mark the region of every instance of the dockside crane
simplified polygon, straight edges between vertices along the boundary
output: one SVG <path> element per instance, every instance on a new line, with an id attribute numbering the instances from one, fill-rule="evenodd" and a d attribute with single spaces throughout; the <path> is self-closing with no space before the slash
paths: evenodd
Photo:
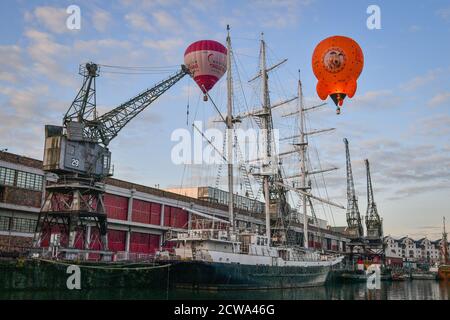
<path id="1" fill-rule="evenodd" d="M 346 216 L 348 228 L 347 231 L 348 236 L 350 237 L 352 241 L 357 242 L 361 240 L 363 236 L 363 228 L 360 214 L 358 206 L 358 202 L 355 191 L 351 162 L 349 149 L 349 145 L 348 140 L 344 137 L 344 141 L 346 153 L 346 160 L 347 194 L 347 209 Z"/>
<path id="2" fill-rule="evenodd" d="M 58 255 L 63 255 L 67 258 L 79 257 L 80 253 L 92 254 L 93 250 L 105 260 L 109 259 L 112 254 L 108 251 L 107 234 L 107 221 L 103 197 L 105 190 L 104 179 L 111 175 L 111 153 L 108 148 L 109 144 L 128 123 L 180 80 L 190 72 L 183 64 L 176 73 L 101 116 L 98 116 L 96 108 L 96 79 L 99 75 L 99 64 L 87 63 L 80 66 L 79 74 L 83 76 L 83 83 L 78 93 L 64 117 L 62 126 L 45 125 L 45 144 L 43 168 L 46 173 L 53 174 L 54 178 L 47 181 L 45 201 L 40 211 L 34 237 L 34 246 L 38 248 L 43 247 L 58 247 Z"/>
<path id="3" fill-rule="evenodd" d="M 369 160 L 365 159 L 366 172 L 367 180 L 367 201 L 368 205 L 367 207 L 365 223 L 366 223 L 366 230 L 367 234 L 365 240 L 365 253 L 366 257 L 371 259 L 372 261 L 377 262 L 376 260 L 380 260 L 381 263 L 384 264 L 385 252 L 385 245 L 383 239 L 383 234 L 382 219 L 378 213 L 378 210 L 374 199 L 374 195 L 370 170 Z"/>
<path id="4" fill-rule="evenodd" d="M 367 203 L 368 203 L 366 215 L 366 222 L 365 220 L 366 225 L 367 237 L 369 239 L 377 240 L 383 238 L 382 220 L 378 213 L 377 207 L 375 202 L 370 171 L 369 160 L 365 159 L 366 172 L 367 180 Z"/>

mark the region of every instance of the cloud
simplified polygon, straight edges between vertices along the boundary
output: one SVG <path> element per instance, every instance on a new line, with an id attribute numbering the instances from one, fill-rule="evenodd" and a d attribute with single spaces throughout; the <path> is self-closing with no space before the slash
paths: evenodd
<path id="1" fill-rule="evenodd" d="M 313 1 L 306 0 L 302 1 L 290 0 L 284 0 L 278 1 L 274 0 L 270 1 L 260 0 L 249 1 L 248 10 L 252 10 L 259 11 L 259 14 L 254 14 L 255 19 L 251 20 L 257 21 L 262 26 L 270 29 L 272 28 L 281 29 L 295 25 L 299 22 L 299 18 L 301 15 L 301 8 L 310 5 Z"/>
<path id="2" fill-rule="evenodd" d="M 125 15 L 125 19 L 132 28 L 137 29 L 141 31 L 148 32 L 154 32 L 155 30 L 153 26 L 149 23 L 149 18 L 141 14 L 137 13 L 130 13 Z"/>
<path id="3" fill-rule="evenodd" d="M 417 32 L 423 29 L 421 28 L 423 27 L 416 25 L 412 25 L 409 27 L 409 31 L 412 32 Z"/>
<path id="4" fill-rule="evenodd" d="M 442 69 L 438 68 L 438 69 L 429 70 L 426 74 L 417 76 L 406 82 L 400 85 L 400 88 L 404 90 L 411 91 L 415 90 L 420 87 L 424 86 L 438 79 L 439 76 L 443 73 Z"/>
<path id="5" fill-rule="evenodd" d="M 31 15 L 28 13 L 27 19 L 30 19 L 30 17 L 34 17 L 37 22 L 42 25 L 48 30 L 54 33 L 59 33 L 57 34 L 63 33 L 69 31 L 66 26 L 66 21 L 69 15 L 66 12 L 66 8 L 59 8 L 47 6 L 43 6 L 35 8 L 35 9 Z"/>
<path id="6" fill-rule="evenodd" d="M 447 8 L 442 8 L 438 10 L 437 10 L 436 14 L 441 18 L 446 21 L 450 21 L 450 7 L 445 7 Z"/>
<path id="7" fill-rule="evenodd" d="M 96 53 L 103 52 L 107 49 L 122 50 L 129 50 L 133 47 L 130 41 L 124 40 L 119 40 L 111 38 L 104 38 L 106 39 L 86 40 L 78 40 L 74 42 L 73 47 L 76 50 L 80 52 L 91 53 Z"/>
<path id="8" fill-rule="evenodd" d="M 442 137 L 450 134 L 450 115 L 446 114 L 437 114 L 419 120 L 414 123 L 413 128 L 413 134 L 419 134 L 423 136 L 430 137 Z M 450 151 L 450 148 L 445 150 Z"/>
<path id="9" fill-rule="evenodd" d="M 26 38 L 29 40 L 30 44 L 27 48 L 27 52 L 31 58 L 33 63 L 32 67 L 34 72 L 40 74 L 44 75 L 48 78 L 60 84 L 71 87 L 77 86 L 75 82 L 74 84 L 73 78 L 69 77 L 62 67 L 64 59 L 69 59 L 72 53 L 73 53 L 70 47 L 61 44 L 55 41 L 54 40 L 53 36 L 47 33 L 32 29 L 28 29 L 25 33 Z"/>
<path id="10" fill-rule="evenodd" d="M 20 88 L 12 87 L 0 87 L 0 119 L 5 119 L 0 127 L 0 145 L 8 148 L 11 152 L 15 152 L 39 159 L 42 159 L 42 150 L 44 135 L 44 123 L 60 123 L 60 116 L 64 111 L 60 108 L 64 108 L 70 103 L 67 101 L 63 101 L 52 96 L 50 89 L 47 85 L 41 84 L 25 86 Z"/>
<path id="11" fill-rule="evenodd" d="M 444 136 L 450 132 L 450 116 L 444 117 L 440 116 L 445 120 L 437 121 L 431 119 L 425 124 L 415 124 L 414 127 L 420 127 L 414 132 L 409 135 L 416 138 L 408 141 L 393 137 L 359 138 L 355 144 L 350 141 L 350 149 L 353 173 L 356 188 L 359 195 L 365 194 L 366 182 L 364 159 L 368 157 L 371 167 L 372 181 L 377 192 L 376 199 L 383 198 L 390 200 L 398 200 L 420 194 L 433 192 L 435 187 L 444 188 L 450 188 L 450 150 L 448 146 L 431 143 L 419 143 L 421 136 L 426 135 L 425 127 L 429 127 Z M 345 200 L 345 156 L 343 144 L 329 143 L 319 145 L 320 156 L 341 169 L 325 174 L 325 182 L 331 195 Z M 326 166 L 322 162 L 322 167 Z"/>
<path id="12" fill-rule="evenodd" d="M 148 39 L 143 41 L 143 46 L 147 48 L 153 49 L 157 52 L 163 56 L 164 62 L 173 65 L 173 61 L 180 61 L 180 49 L 186 44 L 182 38 L 165 38 L 167 39 L 157 40 Z"/>
<path id="13" fill-rule="evenodd" d="M 39 97 L 49 94 L 49 88 L 45 85 L 41 85 L 22 89 L 18 89 L 11 87 L 0 87 L 0 93 L 10 98 L 9 100 L 6 107 L 10 107 L 14 108 L 16 114 L 23 116 L 29 116 L 34 110 L 38 109 L 39 105 Z"/>
<path id="14" fill-rule="evenodd" d="M 104 10 L 98 9 L 93 13 L 92 18 L 92 22 L 95 29 L 100 32 L 105 32 L 112 23 L 113 21 L 110 13 Z"/>
<path id="15" fill-rule="evenodd" d="M 181 27 L 172 15 L 168 14 L 166 11 L 161 10 L 154 12 L 152 15 L 157 25 L 162 29 L 159 31 L 172 32 L 179 32 L 182 30 Z"/>
<path id="16" fill-rule="evenodd" d="M 368 91 L 354 97 L 353 102 L 352 108 L 355 107 L 366 107 L 364 108 L 375 107 L 379 108 L 382 107 L 391 107 L 399 103 L 400 98 L 397 96 L 395 96 L 391 90 L 381 89 L 383 90 L 378 90 Z"/>
<path id="17" fill-rule="evenodd" d="M 158 40 L 145 40 L 143 43 L 144 46 L 147 47 L 154 49 L 165 51 L 172 51 L 181 47 L 184 43 L 184 41 L 180 38 L 168 38 L 170 39 Z"/>
<path id="18" fill-rule="evenodd" d="M 390 200 L 397 200 L 401 199 L 415 195 L 423 194 L 431 191 L 438 190 L 443 190 L 450 189 L 450 184 L 448 183 L 432 183 L 423 185 L 416 186 L 412 186 L 404 187 L 399 190 L 395 191 L 390 197 L 387 198 Z"/>
<path id="19" fill-rule="evenodd" d="M 442 105 L 446 102 L 450 100 L 450 92 L 442 92 L 437 94 L 430 99 L 427 103 L 428 106 L 433 107 L 437 106 Z"/>
<path id="20" fill-rule="evenodd" d="M 26 69 L 26 68 L 22 59 L 22 54 L 23 50 L 17 45 L 0 45 L 0 81 L 15 83 L 17 82 L 19 78 Z"/>

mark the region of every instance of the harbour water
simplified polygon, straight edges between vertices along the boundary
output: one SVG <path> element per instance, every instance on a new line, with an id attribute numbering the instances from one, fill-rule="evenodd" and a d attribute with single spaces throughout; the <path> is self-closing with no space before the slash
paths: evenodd
<path id="1" fill-rule="evenodd" d="M 365 283 L 334 283 L 321 287 L 282 290 L 226 291 L 220 291 L 214 292 L 208 291 L 174 290 L 131 289 L 103 290 L 69 290 L 59 291 L 49 290 L 45 291 L 27 290 L 5 291 L 0 288 L 0 300 L 20 299 L 42 300 L 59 299 L 104 300 L 113 299 L 134 300 L 153 299 L 164 300 L 168 299 L 209 300 L 213 299 L 222 300 L 304 300 L 450 300 L 450 283 L 422 280 L 400 282 L 382 282 L 380 290 L 368 290 Z"/>

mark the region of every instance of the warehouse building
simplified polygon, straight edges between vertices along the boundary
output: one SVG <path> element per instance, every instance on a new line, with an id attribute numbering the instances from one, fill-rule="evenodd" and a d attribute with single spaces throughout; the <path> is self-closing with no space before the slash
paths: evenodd
<path id="1" fill-rule="evenodd" d="M 226 218 L 228 214 L 228 208 L 226 204 L 211 198 L 205 198 L 166 191 L 108 177 L 106 181 L 106 192 L 104 199 L 108 222 L 108 241 L 109 249 L 116 252 L 118 256 L 131 259 L 136 256 L 152 255 L 157 251 L 168 247 L 168 242 L 165 241 L 170 232 L 186 230 L 193 211 Z M 39 212 L 44 200 L 46 182 L 56 178 L 47 174 L 42 170 L 42 161 L 21 156 L 6 152 L 0 152 L 0 252 L 17 252 L 24 251 L 31 246 Z M 309 242 L 310 246 L 337 252 L 345 252 L 347 239 L 340 234 L 324 227 L 324 222 L 319 225 L 310 225 Z M 235 208 L 237 224 L 239 228 L 244 228 L 256 230 L 263 232 L 264 224 L 264 213 L 260 210 L 254 210 L 250 213 L 248 206 L 255 207 L 254 200 L 239 196 L 243 198 L 237 203 L 242 205 Z M 301 224 L 297 224 L 295 231 L 301 234 L 303 229 Z M 212 190 L 213 194 L 219 195 L 218 191 Z M 87 234 L 95 234 L 88 229 Z M 257 201 L 256 208 L 261 203 Z M 207 194 L 212 191 L 208 189 Z"/>

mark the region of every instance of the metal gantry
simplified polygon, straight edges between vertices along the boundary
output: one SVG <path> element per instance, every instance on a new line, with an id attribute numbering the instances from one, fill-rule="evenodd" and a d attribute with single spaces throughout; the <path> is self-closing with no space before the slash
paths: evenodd
<path id="1" fill-rule="evenodd" d="M 367 208 L 365 224 L 366 222 L 367 239 L 382 239 L 383 236 L 382 221 L 378 213 L 376 204 L 374 200 L 374 196 L 371 177 L 370 171 L 369 160 L 365 159 L 366 172 L 367 180 L 367 204 L 368 204 Z"/>
<path id="2" fill-rule="evenodd" d="M 358 206 L 358 201 L 356 195 L 352 170 L 349 148 L 348 140 L 344 137 L 344 141 L 346 153 L 346 166 L 347 188 L 347 209 L 346 216 L 348 228 L 348 234 L 352 239 L 357 240 L 361 239 L 363 236 L 363 228 L 360 214 Z"/>

